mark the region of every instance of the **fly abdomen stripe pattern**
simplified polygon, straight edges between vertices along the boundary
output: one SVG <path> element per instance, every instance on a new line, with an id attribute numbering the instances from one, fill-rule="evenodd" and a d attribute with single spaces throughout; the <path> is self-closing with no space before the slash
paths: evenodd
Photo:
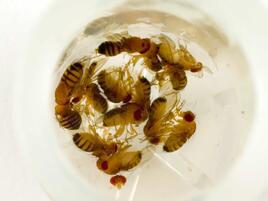
<path id="1" fill-rule="evenodd" d="M 98 48 L 98 52 L 101 54 L 103 54 L 107 56 L 114 56 L 120 54 L 123 50 L 123 44 L 121 42 L 117 42 L 107 41 L 105 42 L 103 42 Z"/>
<path id="2" fill-rule="evenodd" d="M 88 140 L 84 138 L 82 137 L 84 136 L 80 136 L 82 135 L 78 133 L 73 136 L 73 141 L 76 146 L 82 150 L 88 152 L 92 152 L 94 149 L 94 144 Z"/>
<path id="3" fill-rule="evenodd" d="M 70 112 L 67 116 L 61 118 L 63 119 L 60 120 L 60 125 L 65 128 L 70 130 L 74 130 L 79 128 L 81 124 L 82 120 L 80 115 L 78 115 L 80 114 L 74 111 Z"/>
<path id="4" fill-rule="evenodd" d="M 75 144 L 81 139 L 81 135 L 78 133 L 77 133 L 73 135 L 73 141 Z"/>
<path id="5" fill-rule="evenodd" d="M 145 78 L 141 78 L 140 80 L 144 85 L 145 86 L 144 89 L 144 95 L 145 97 L 149 97 L 150 98 L 151 89 L 150 82 Z"/>
<path id="6" fill-rule="evenodd" d="M 75 63 L 71 65 L 64 73 L 61 80 L 66 83 L 69 87 L 73 87 L 81 80 L 83 72 L 83 66 L 79 63 Z"/>

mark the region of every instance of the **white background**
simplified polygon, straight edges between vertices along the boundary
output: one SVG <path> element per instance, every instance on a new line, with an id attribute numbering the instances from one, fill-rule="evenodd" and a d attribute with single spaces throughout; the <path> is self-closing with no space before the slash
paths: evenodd
<path id="1" fill-rule="evenodd" d="M 45 11 L 46 7 L 53 0 L 26 0 L 22 1 L 18 0 L 0 0 L 0 71 L 1 75 L 0 82 L 0 90 L 1 94 L 0 99 L 1 136 L 0 141 L 0 200 L 7 201 L 50 201 L 46 193 L 44 193 L 42 188 L 35 179 L 23 158 L 16 140 L 16 134 L 12 132 L 12 119 L 10 111 L 11 111 L 12 89 L 12 82 L 13 76 L 16 72 L 16 66 L 20 65 L 20 55 L 24 50 L 23 48 L 24 44 L 27 40 L 27 34 L 29 30 L 35 23 L 40 15 Z M 268 193 L 263 192 L 258 199 L 260 201 L 268 200 Z M 268 5 L 268 0 L 265 0 L 266 5 Z"/>
<path id="2" fill-rule="evenodd" d="M 34 24 L 38 17 L 46 7 L 49 1 L 40 0 L 36 1 L 32 0 L 26 0 L 22 1 L 18 0 L 0 0 L 0 71 L 1 75 L 0 82 L 0 113 L 1 117 L 0 160 L 0 201 L 49 201 L 47 194 L 43 192 L 42 188 L 35 179 L 26 163 L 24 161 L 16 140 L 16 135 L 12 131 L 12 119 L 11 114 L 12 80 L 13 76 L 16 72 L 16 66 L 20 65 L 20 55 L 23 50 L 23 42 L 26 37 L 30 27 Z"/>

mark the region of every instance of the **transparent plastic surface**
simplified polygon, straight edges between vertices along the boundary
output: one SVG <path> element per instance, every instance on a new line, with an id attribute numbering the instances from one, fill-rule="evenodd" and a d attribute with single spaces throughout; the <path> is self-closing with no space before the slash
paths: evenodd
<path id="1" fill-rule="evenodd" d="M 160 12 L 159 7 L 155 4 L 156 9 L 146 10 L 123 6 L 124 12 L 119 8 L 112 11 L 113 14 L 97 19 L 87 25 L 84 29 L 72 42 L 66 50 L 56 70 L 57 74 L 55 81 L 57 83 L 66 67 L 71 63 L 82 58 L 95 54 L 95 50 L 101 42 L 107 40 L 107 36 L 117 33 L 127 32 L 133 36 L 146 37 L 153 37 L 162 33 L 169 35 L 175 41 L 179 41 L 187 46 L 194 56 L 207 67 L 200 78 L 193 73 L 187 74 L 189 80 L 187 86 L 182 92 L 181 98 L 186 101 L 185 109 L 193 110 L 197 117 L 197 130 L 195 135 L 179 150 L 171 154 L 165 153 L 152 149 L 148 153 L 150 159 L 131 171 L 123 173 L 127 178 L 127 183 L 122 189 L 118 190 L 109 183 L 109 176 L 99 171 L 96 167 L 96 158 L 78 150 L 72 143 L 72 137 L 66 132 L 55 131 L 59 139 L 60 148 L 65 159 L 71 163 L 77 175 L 101 192 L 104 199 L 115 200 L 143 200 L 163 198 L 168 195 L 171 200 L 186 200 L 206 191 L 218 182 L 227 172 L 243 148 L 250 125 L 247 113 L 252 112 L 253 99 L 244 100 L 243 96 L 252 97 L 251 81 L 246 61 L 241 50 L 237 47 L 230 46 L 228 39 L 208 18 L 205 25 L 197 20 L 200 16 L 204 17 L 201 13 L 187 6 L 177 5 L 180 11 L 179 17 L 168 12 L 162 7 Z M 160 95 L 155 91 L 152 95 L 153 99 Z"/>
<path id="2" fill-rule="evenodd" d="M 158 200 L 200 200 L 206 191 L 217 185 L 228 172 L 238 159 L 243 150 L 248 137 L 254 112 L 254 104 L 255 96 L 249 68 L 243 52 L 230 36 L 222 32 L 210 17 L 192 7 L 183 1 L 131 1 L 104 12 L 99 11 L 104 5 L 103 1 L 93 1 L 81 0 L 80 4 L 70 1 L 56 3 L 50 10 L 37 28 L 28 53 L 28 59 L 17 80 L 18 84 L 16 94 L 24 107 L 15 106 L 19 121 L 17 127 L 19 131 L 23 133 L 23 140 L 33 158 L 33 165 L 42 184 L 54 200 L 63 200 L 67 201 L 80 200 L 125 200 L 129 201 Z M 177 37 L 183 37 L 196 58 L 201 61 L 210 69 L 212 73 L 205 72 L 201 79 L 189 73 L 189 82 L 181 97 L 187 101 L 185 109 L 189 108 L 195 112 L 197 117 L 197 131 L 188 143 L 175 153 L 168 154 L 152 151 L 150 160 L 127 175 L 128 179 L 126 184 L 120 191 L 109 184 L 109 177 L 97 169 L 95 165 L 96 159 L 80 151 L 73 145 L 70 135 L 59 127 L 54 115 L 54 90 L 67 64 L 92 52 L 103 38 L 103 34 L 111 30 L 127 28 L 133 33 L 142 34 L 153 34 L 159 30 L 172 34 Z M 110 16 L 104 24 L 99 22 L 97 26 L 92 26 L 91 22 L 106 16 Z M 36 101 L 33 101 L 33 93 Z"/>

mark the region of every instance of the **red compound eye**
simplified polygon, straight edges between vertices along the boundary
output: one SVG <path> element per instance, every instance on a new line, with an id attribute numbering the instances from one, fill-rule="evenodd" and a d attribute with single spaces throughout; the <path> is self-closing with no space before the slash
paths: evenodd
<path id="1" fill-rule="evenodd" d="M 194 121 L 195 117 L 195 115 L 190 111 L 186 111 L 188 112 L 184 112 L 184 114 L 183 119 L 188 122 L 190 122 Z"/>
<path id="2" fill-rule="evenodd" d="M 135 120 L 141 120 L 142 116 L 142 110 L 139 109 L 135 111 L 133 115 Z"/>
<path id="3" fill-rule="evenodd" d="M 150 139 L 150 142 L 155 145 L 159 144 L 160 143 L 160 139 L 157 137 L 153 137 L 155 138 Z"/>
<path id="4" fill-rule="evenodd" d="M 107 170 L 108 168 L 108 162 L 107 161 L 103 161 L 101 164 L 102 171 L 103 170 Z"/>

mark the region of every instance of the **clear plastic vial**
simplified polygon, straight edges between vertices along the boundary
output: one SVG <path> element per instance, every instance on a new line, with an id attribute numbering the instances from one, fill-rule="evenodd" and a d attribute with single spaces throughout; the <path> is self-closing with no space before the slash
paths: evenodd
<path id="1" fill-rule="evenodd" d="M 197 130 L 194 136 L 179 150 L 170 154 L 152 151 L 150 159 L 134 170 L 126 173 L 127 177 L 127 184 L 120 190 L 111 187 L 108 176 L 96 169 L 96 158 L 80 151 L 72 144 L 71 135 L 55 130 L 57 134 L 62 157 L 72 166 L 72 175 L 84 181 L 83 185 L 88 185 L 96 191 L 99 196 L 105 200 L 139 201 L 148 200 L 158 201 L 165 199 L 171 201 L 179 200 L 184 201 L 194 199 L 217 184 L 232 166 L 242 151 L 247 138 L 247 134 L 250 129 L 251 115 L 254 111 L 253 104 L 253 92 L 250 74 L 246 60 L 240 48 L 232 45 L 232 41 L 219 29 L 220 25 L 215 24 L 211 18 L 188 4 L 177 1 L 137 1 L 133 0 L 116 7 L 105 14 L 89 22 L 65 50 L 57 68 L 54 82 L 57 83 L 66 67 L 75 60 L 93 55 L 99 44 L 105 40 L 107 35 L 128 31 L 132 35 L 142 37 L 151 37 L 163 33 L 168 35 L 175 41 L 185 44 L 190 52 L 210 70 L 203 72 L 203 77 L 198 77 L 193 73 L 188 73 L 188 84 L 181 94 L 181 98 L 186 101 L 184 109 L 191 109 L 197 116 Z M 161 95 L 155 90 L 152 97 L 157 97 Z"/>

